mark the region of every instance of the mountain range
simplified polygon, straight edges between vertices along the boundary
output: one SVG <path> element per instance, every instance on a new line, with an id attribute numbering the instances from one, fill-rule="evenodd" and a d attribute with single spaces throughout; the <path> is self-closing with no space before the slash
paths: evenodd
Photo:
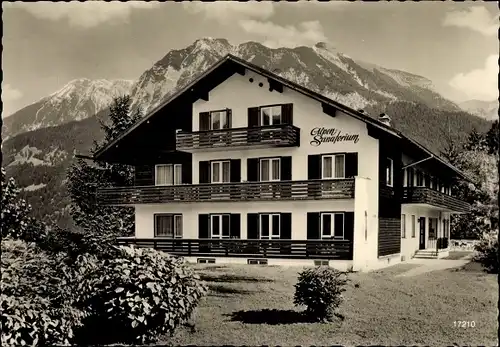
<path id="1" fill-rule="evenodd" d="M 466 112 L 458 105 L 437 93 L 429 79 L 408 72 L 392 69 L 353 59 L 325 43 L 321 42 L 311 47 L 283 48 L 271 49 L 253 41 L 232 46 L 226 39 L 205 38 L 197 40 L 184 49 L 172 50 L 139 77 L 137 81 L 119 80 L 114 81 L 79 79 L 70 82 L 60 90 L 4 119 L 2 128 L 4 163 L 8 176 L 15 176 L 23 190 L 23 194 L 33 206 L 38 217 L 58 222 L 68 221 L 67 208 L 69 201 L 65 188 L 65 173 L 72 161 L 74 152 L 87 153 L 93 142 L 102 140 L 103 134 L 99 127 L 99 120 L 106 119 L 108 108 L 114 96 L 130 93 L 133 101 L 132 108 L 140 107 L 145 113 L 158 105 L 224 56 L 229 53 L 262 67 L 355 109 L 364 109 L 370 115 L 374 117 L 383 112 L 389 113 L 395 127 L 436 151 L 443 148 L 443 133 L 461 140 L 474 128 L 482 132 L 489 128 L 490 122 Z"/>
<path id="2" fill-rule="evenodd" d="M 459 107 L 460 107 L 465 111 L 482 118 L 489 120 L 493 120 L 498 119 L 499 115 L 498 112 L 499 108 L 499 104 L 498 100 L 489 101 L 477 100 L 470 100 L 465 102 L 459 103 Z"/>

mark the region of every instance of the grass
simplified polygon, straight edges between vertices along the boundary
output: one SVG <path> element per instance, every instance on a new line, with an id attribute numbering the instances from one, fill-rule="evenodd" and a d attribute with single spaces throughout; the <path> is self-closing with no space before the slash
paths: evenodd
<path id="1" fill-rule="evenodd" d="M 450 251 L 449 256 L 442 259 L 454 260 L 458 260 L 461 259 L 465 257 L 472 256 L 473 252 L 471 251 Z"/>
<path id="2" fill-rule="evenodd" d="M 412 344 L 443 345 L 499 345 L 496 337 L 498 312 L 497 308 L 498 288 L 496 276 L 483 273 L 477 264 L 472 263 L 460 268 L 430 272 L 412 277 L 393 277 L 420 265 L 414 264 L 400 264 L 372 273 L 352 273 L 345 295 L 346 299 L 339 312 L 341 319 L 329 324 L 308 322 L 301 313 L 300 309 L 293 306 L 294 287 L 300 268 L 263 266 L 194 266 L 201 275 L 212 289 L 197 310 L 195 321 L 196 332 L 187 328 L 177 331 L 173 337 L 164 337 L 159 344 L 180 345 L 347 345 L 408 345 Z M 454 328 L 454 321 L 474 321 L 476 326 L 472 328 Z"/>

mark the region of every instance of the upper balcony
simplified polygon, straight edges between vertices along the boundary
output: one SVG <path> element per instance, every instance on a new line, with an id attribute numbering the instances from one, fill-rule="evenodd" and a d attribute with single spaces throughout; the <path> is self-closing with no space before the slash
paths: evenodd
<path id="1" fill-rule="evenodd" d="M 332 180 L 285 181 L 267 182 L 247 182 L 212 184 L 178 185 L 166 186 L 151 186 L 113 187 L 99 189 L 97 193 L 97 203 L 104 205 L 124 205 L 189 202 L 222 202 L 255 201 L 296 200 L 341 199 L 354 199 L 354 179 L 337 179 Z"/>
<path id="2" fill-rule="evenodd" d="M 410 204 L 424 204 L 433 206 L 447 211 L 459 213 L 466 213 L 470 211 L 471 206 L 467 203 L 447 194 L 441 192 L 427 187 L 405 187 L 403 190 L 403 203 Z"/>
<path id="3" fill-rule="evenodd" d="M 176 149 L 180 151 L 191 152 L 238 149 L 245 148 L 291 147 L 300 145 L 300 129 L 290 124 L 280 124 L 276 125 L 241 128 L 234 128 L 188 132 L 178 132 L 176 136 Z"/>

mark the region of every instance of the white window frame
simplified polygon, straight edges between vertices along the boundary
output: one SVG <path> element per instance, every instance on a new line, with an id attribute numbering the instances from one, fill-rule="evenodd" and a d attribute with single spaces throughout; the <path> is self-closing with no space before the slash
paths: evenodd
<path id="1" fill-rule="evenodd" d="M 345 154 L 332 154 L 330 155 L 322 155 L 321 158 L 321 178 L 324 179 L 345 179 Z M 335 177 L 336 167 L 336 157 L 342 157 L 343 159 L 343 164 L 344 168 L 342 177 Z M 325 158 L 331 158 L 332 162 L 332 177 L 326 177 L 325 175 L 324 164 Z"/>
<path id="2" fill-rule="evenodd" d="M 229 129 L 229 115 L 227 110 L 219 110 L 215 111 L 210 111 L 210 115 L 209 130 L 218 130 Z M 219 126 L 221 126 L 217 129 L 214 129 L 214 121 L 213 123 L 214 118 L 213 115 L 215 114 L 219 114 L 219 117 L 222 117 L 223 114 L 225 118 L 227 126 L 226 128 L 222 127 L 222 118 L 220 118 L 219 122 Z"/>
<path id="3" fill-rule="evenodd" d="M 210 237 L 213 239 L 229 239 L 230 237 L 230 214 L 211 214 L 210 217 Z M 223 217 L 226 216 L 229 218 L 229 226 L 228 235 L 223 235 Z M 219 221 L 219 227 L 218 234 L 216 235 L 214 234 L 213 225 L 213 219 L 218 217 Z"/>
<path id="4" fill-rule="evenodd" d="M 389 172 L 387 172 L 387 167 L 385 167 L 386 183 L 387 186 L 392 187 L 393 187 L 394 183 L 394 166 L 393 159 L 391 158 L 386 158 L 390 163 Z M 388 175 L 388 173 L 390 177 L 390 181 Z"/>
<path id="5" fill-rule="evenodd" d="M 161 236 L 157 235 L 157 218 L 160 217 L 172 217 L 173 237 L 174 239 L 183 238 L 183 218 L 182 214 L 178 214 L 172 213 L 173 214 L 166 213 L 163 213 L 159 214 L 155 214 L 153 218 L 154 218 L 154 229 L 155 235 L 153 236 L 157 237 L 170 238 L 167 236 Z M 179 230 L 177 221 L 180 220 L 180 230 Z"/>
<path id="6" fill-rule="evenodd" d="M 320 235 L 321 239 L 327 239 L 344 240 L 345 238 L 345 214 L 341 212 L 322 212 L 324 213 L 320 213 Z M 341 237 L 337 236 L 335 236 L 335 216 L 337 215 L 342 215 L 343 220 L 342 235 Z M 324 221 L 323 216 L 326 216 L 324 215 L 329 215 L 330 217 L 330 221 L 331 225 L 330 229 L 331 231 L 331 235 L 323 235 L 323 233 L 324 227 L 323 229 Z"/>
<path id="7" fill-rule="evenodd" d="M 271 106 L 263 106 L 259 108 L 259 110 L 260 124 L 263 125 L 264 123 L 264 110 L 269 110 L 270 118 L 270 124 L 267 126 L 277 125 L 282 124 L 283 120 L 283 110 L 282 105 L 273 105 Z M 280 113 L 279 122 L 278 124 L 273 124 L 273 122 L 274 114 L 273 109 L 278 108 L 280 109 Z"/>
<path id="8" fill-rule="evenodd" d="M 155 186 L 162 186 L 181 185 L 182 183 L 182 164 L 158 164 L 156 165 L 155 166 Z M 172 180 L 172 184 L 168 183 L 164 183 L 162 184 L 158 183 L 158 168 L 161 167 L 170 167 L 168 166 L 172 167 L 172 173 L 173 175 Z M 179 171 L 179 176 L 176 175 L 177 168 Z M 178 180 L 175 178 L 179 178 Z"/>
<path id="9" fill-rule="evenodd" d="M 281 237 L 281 215 L 278 213 L 262 213 L 264 214 L 259 214 L 259 239 L 263 240 L 267 240 L 280 239 Z M 269 218 L 268 222 L 269 224 L 269 234 L 267 237 L 263 237 L 262 234 L 263 219 L 262 216 L 268 216 Z M 273 219 L 276 215 L 277 216 L 279 221 L 278 226 L 278 235 L 273 235 Z"/>
<path id="10" fill-rule="evenodd" d="M 210 183 L 215 183 L 213 184 L 222 183 L 229 183 L 231 179 L 231 171 L 230 173 L 231 167 L 231 161 L 229 160 L 221 160 L 217 161 L 211 161 L 210 164 Z M 219 166 L 219 174 L 218 181 L 213 181 L 214 164 L 218 164 Z M 224 168 L 224 163 L 228 163 L 229 167 L 229 171 L 228 180 L 227 182 L 224 182 L 224 173 L 223 166 Z"/>
<path id="11" fill-rule="evenodd" d="M 281 158 L 277 157 L 272 157 L 274 158 L 263 158 L 259 159 L 259 180 L 260 182 L 264 182 L 281 181 Z M 262 162 L 264 161 L 268 161 L 269 163 L 269 170 L 268 175 L 269 173 L 269 179 L 267 180 L 263 180 L 262 175 Z M 273 178 L 273 161 L 278 161 L 278 177 L 277 179 Z"/>

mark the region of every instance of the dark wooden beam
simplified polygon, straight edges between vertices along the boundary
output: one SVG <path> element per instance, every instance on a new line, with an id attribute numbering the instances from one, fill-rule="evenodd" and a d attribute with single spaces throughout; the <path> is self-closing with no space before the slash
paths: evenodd
<path id="1" fill-rule="evenodd" d="M 205 101 L 209 101 L 209 92 L 207 91 L 202 91 L 204 92 L 200 92 L 199 97 L 200 98 Z"/>
<path id="2" fill-rule="evenodd" d="M 245 76 L 246 71 L 245 67 L 239 64 L 234 64 L 234 68 L 235 72 L 242 76 Z"/>
<path id="3" fill-rule="evenodd" d="M 333 117 L 336 117 L 336 113 L 337 109 L 334 107 L 326 103 L 322 103 L 322 109 L 324 113 L 329 115 Z"/>
<path id="4" fill-rule="evenodd" d="M 270 78 L 267 79 L 267 80 L 270 86 L 269 89 L 269 91 L 276 91 L 280 93 L 283 93 L 283 85 L 280 83 Z"/>

